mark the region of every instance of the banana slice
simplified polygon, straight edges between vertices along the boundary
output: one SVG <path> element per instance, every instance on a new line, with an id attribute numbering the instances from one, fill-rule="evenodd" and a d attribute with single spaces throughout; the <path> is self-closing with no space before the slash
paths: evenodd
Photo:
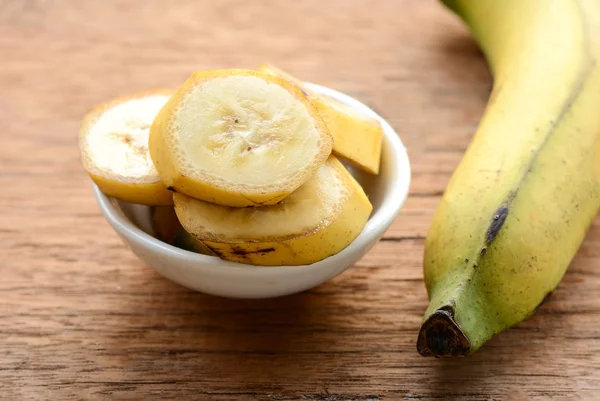
<path id="1" fill-rule="evenodd" d="M 194 73 L 162 108 L 151 128 L 149 143 L 151 157 L 165 184 L 176 191 L 198 199 L 218 204 L 237 207 L 270 205 L 279 202 L 309 179 L 325 161 L 331 152 L 333 140 L 315 108 L 297 88 L 281 78 L 249 70 L 221 70 Z"/>
<path id="2" fill-rule="evenodd" d="M 185 230 L 202 242 L 217 255 L 226 260 L 255 265 L 295 265 L 310 264 L 336 254 L 352 242 L 362 230 L 372 210 L 372 206 L 362 188 L 334 156 L 330 156 L 325 164 L 301 187 L 276 205 L 258 208 L 234 208 L 221 206 L 197 200 L 182 194 L 174 194 L 175 211 Z"/>
<path id="3" fill-rule="evenodd" d="M 196 239 L 186 231 L 182 228 L 177 234 L 174 239 L 172 245 L 177 247 L 188 251 L 202 254 L 212 256 L 216 256 L 216 254 L 209 249 L 202 241 Z"/>
<path id="4" fill-rule="evenodd" d="M 196 240 L 189 234 L 185 231 L 179 221 L 173 206 L 154 206 L 151 212 L 152 220 L 152 224 L 156 237 L 162 241 L 171 245 L 190 251 L 207 255 L 216 256 L 210 249 L 200 241 Z"/>
<path id="5" fill-rule="evenodd" d="M 135 94 L 118 98 L 97 107 L 86 115 L 80 128 L 79 143 L 83 166 L 100 190 L 109 196 L 133 203 L 152 205 L 172 205 L 172 192 L 168 191 L 158 174 L 151 160 L 147 145 L 150 126 L 154 118 L 169 98 L 172 91 L 160 90 Z"/>
<path id="6" fill-rule="evenodd" d="M 299 89 L 307 96 L 313 98 L 321 95 L 313 91 L 306 87 L 303 81 L 284 71 L 272 65 L 264 63 L 259 66 L 258 71 L 272 75 L 277 76 L 293 84 Z"/>
<path id="7" fill-rule="evenodd" d="M 305 87 L 303 82 L 287 73 L 271 65 L 264 64 L 259 67 L 259 71 L 281 77 L 299 87 L 309 98 L 319 112 L 334 139 L 333 153 L 344 158 L 364 171 L 377 175 L 379 171 L 383 133 L 383 130 L 378 120 L 370 117 L 326 96 L 321 95 Z"/>

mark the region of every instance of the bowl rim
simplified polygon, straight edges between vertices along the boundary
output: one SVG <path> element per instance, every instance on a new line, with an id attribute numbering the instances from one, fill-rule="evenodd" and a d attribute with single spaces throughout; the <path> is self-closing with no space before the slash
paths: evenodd
<path id="1" fill-rule="evenodd" d="M 318 268 L 320 264 L 341 262 L 350 254 L 360 252 L 361 247 L 367 244 L 376 242 L 386 231 L 398 215 L 408 196 L 411 180 L 411 170 L 407 151 L 400 137 L 388 122 L 363 103 L 346 94 L 314 83 L 306 82 L 306 86 L 310 89 L 339 101 L 364 113 L 379 120 L 383 128 L 384 134 L 384 145 L 389 147 L 395 160 L 389 172 L 391 188 L 386 191 L 386 195 L 376 213 L 372 214 L 360 234 L 345 248 L 339 252 L 315 263 L 302 265 L 262 266 L 244 264 L 223 260 L 217 257 L 191 252 L 166 243 L 145 232 L 131 221 L 113 202 L 118 201 L 101 192 L 97 186 L 93 185 L 94 194 L 99 207 L 106 220 L 125 240 L 134 242 L 141 247 L 151 248 L 168 256 L 194 263 L 200 266 L 212 265 L 220 269 L 241 270 L 270 271 L 309 268 Z"/>

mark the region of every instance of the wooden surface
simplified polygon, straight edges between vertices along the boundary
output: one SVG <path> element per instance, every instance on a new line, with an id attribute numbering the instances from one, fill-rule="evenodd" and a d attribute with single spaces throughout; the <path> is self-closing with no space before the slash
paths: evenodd
<path id="1" fill-rule="evenodd" d="M 448 361 L 422 358 L 415 352 L 415 342 L 427 299 L 422 277 L 423 238 L 436 205 L 475 128 L 492 84 L 485 62 L 464 27 L 434 0 L 379 0 L 374 2 L 342 0 L 270 1 L 0 0 L 0 220 L 0 400 L 61 399 L 368 400 L 600 399 L 600 222 L 596 223 L 559 288 L 534 317 L 498 337 L 469 359 Z M 230 67 L 252 68 L 267 60 L 303 78 L 344 91 L 367 103 L 391 122 L 409 149 L 413 170 L 411 194 L 402 213 L 381 243 L 351 270 L 312 291 L 276 300 L 252 301 L 227 300 L 196 293 L 168 281 L 134 258 L 101 216 L 92 196 L 91 183 L 80 167 L 76 138 L 81 117 L 93 105 L 129 91 L 179 85 L 193 70 Z"/>

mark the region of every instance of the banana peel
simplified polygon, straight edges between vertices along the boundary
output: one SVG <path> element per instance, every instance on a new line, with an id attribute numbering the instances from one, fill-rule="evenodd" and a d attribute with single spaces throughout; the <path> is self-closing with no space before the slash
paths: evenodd
<path id="1" fill-rule="evenodd" d="M 549 2 L 540 7 L 540 2 L 531 0 L 446 0 L 446 4 L 466 22 L 485 54 L 494 76 L 494 86 L 483 117 L 467 151 L 453 175 L 433 218 L 425 243 L 424 274 L 430 301 L 417 341 L 417 351 L 424 356 L 455 357 L 469 355 L 481 348 L 489 339 L 530 316 L 559 283 L 600 207 L 600 68 L 597 61 L 600 56 L 600 3 L 583 0 Z"/>
<path id="2" fill-rule="evenodd" d="M 355 110 L 331 98 L 312 91 L 299 79 L 272 65 L 264 64 L 258 67 L 260 71 L 280 77 L 295 85 L 307 95 L 318 111 L 334 139 L 333 148 L 333 153 L 370 174 L 376 175 L 379 173 L 383 135 L 383 130 L 379 121 Z"/>
<path id="3" fill-rule="evenodd" d="M 278 77 L 250 70 L 219 70 L 196 72 L 180 87 L 161 110 L 151 126 L 149 140 L 150 155 L 162 180 L 171 190 L 205 201 L 230 207 L 263 206 L 276 204 L 306 182 L 326 160 L 332 149 L 333 139 L 315 108 L 295 86 Z"/>
<path id="4" fill-rule="evenodd" d="M 114 99 L 95 108 L 84 117 L 79 134 L 79 147 L 84 168 L 101 191 L 107 195 L 128 202 L 149 205 L 172 205 L 172 194 L 163 183 L 150 158 L 147 144 L 150 126 L 159 111 L 172 94 L 172 90 L 154 90 L 131 94 Z"/>
<path id="5" fill-rule="evenodd" d="M 246 264 L 270 266 L 311 264 L 335 254 L 350 244 L 361 232 L 372 210 L 372 206 L 363 190 L 346 169 L 333 155 L 328 160 L 308 182 L 277 205 L 258 208 L 231 208 L 204 202 L 178 193 L 174 195 L 175 211 L 184 229 L 197 241 L 205 245 L 212 252 L 223 259 Z"/>

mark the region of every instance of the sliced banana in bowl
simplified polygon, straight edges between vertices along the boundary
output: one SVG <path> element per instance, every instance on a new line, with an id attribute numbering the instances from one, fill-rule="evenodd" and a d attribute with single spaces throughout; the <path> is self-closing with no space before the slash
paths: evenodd
<path id="1" fill-rule="evenodd" d="M 333 139 L 315 108 L 295 86 L 276 76 L 249 70 L 219 70 L 194 73 L 176 92 L 161 110 L 151 127 L 149 142 L 151 157 L 163 181 L 174 191 L 205 201 L 226 206 L 238 207 L 271 205 L 280 201 L 307 181 L 325 161 L 332 150 Z"/>
<path id="2" fill-rule="evenodd" d="M 151 164 L 157 163 L 156 174 L 166 181 L 160 189 L 177 202 L 175 207 L 150 207 L 142 205 L 132 196 L 139 188 L 133 188 L 116 198 L 109 190 L 123 181 L 111 179 L 109 187 L 98 180 L 94 192 L 102 213 L 131 250 L 145 263 L 167 278 L 192 289 L 216 295 L 241 298 L 263 298 L 285 295 L 309 289 L 336 276 L 358 261 L 378 241 L 397 215 L 406 198 L 410 182 L 410 166 L 406 152 L 397 134 L 388 123 L 359 101 L 331 89 L 305 82 L 302 91 L 288 81 L 276 77 L 264 78 L 260 72 L 212 74 L 202 82 L 220 81 L 214 87 L 187 83 L 190 94 L 200 88 L 209 91 L 175 107 L 167 101 L 153 122 L 153 127 L 180 129 L 183 121 L 189 136 L 183 135 L 176 141 L 161 134 L 155 139 L 150 132 L 149 147 Z M 365 168 L 345 167 L 330 153 L 332 146 L 314 100 L 316 96 L 324 96 L 380 122 L 384 134 L 379 175 L 369 174 Z M 264 153 L 263 161 L 248 156 L 240 158 L 234 149 L 240 150 L 251 140 Z M 294 168 L 307 176 L 281 191 L 275 185 L 281 176 L 294 177 Z M 299 153 L 290 152 L 280 137 L 281 132 L 303 151 Z M 223 201 L 251 207 L 238 208 L 215 203 L 214 196 Z M 251 122 L 246 129 L 230 129 L 244 118 Z M 244 79 L 228 87 L 226 80 L 232 76 L 242 75 Z M 266 123 L 283 120 L 281 131 Z M 266 82 L 259 85 L 245 78 L 258 78 Z M 241 192 L 234 179 L 243 176 Z M 272 90 L 273 79 L 277 88 L 283 88 L 293 100 L 278 89 Z M 110 146 L 106 146 L 109 156 L 96 157 L 110 162 Z M 303 110 L 307 113 L 281 112 L 276 110 Z M 83 159 L 91 151 L 82 147 Z M 190 182 L 194 195 L 186 194 Z M 198 151 L 203 148 L 210 150 L 206 156 Z M 189 173 L 187 169 L 201 172 L 198 176 Z M 169 184 L 177 193 L 166 191 Z M 264 186 L 258 192 L 256 182 Z M 187 129 L 197 125 L 197 132 Z M 196 142 L 189 138 L 201 136 Z M 182 99 L 189 95 L 183 90 Z"/>
<path id="3" fill-rule="evenodd" d="M 106 194 L 118 199 L 134 203 L 150 205 L 172 205 L 172 192 L 167 190 L 151 160 L 147 144 L 150 127 L 157 114 L 173 92 L 169 90 L 158 90 L 138 93 L 118 98 L 96 107 L 84 117 L 79 134 L 79 147 L 84 168 L 99 188 Z"/>
<path id="4" fill-rule="evenodd" d="M 151 208 L 152 231 L 153 235 L 158 239 L 166 243 L 188 251 L 214 256 L 217 256 L 200 241 L 197 240 L 184 230 L 177 216 L 173 206 L 156 206 Z"/>
<path id="5" fill-rule="evenodd" d="M 357 237 L 363 228 L 372 210 L 372 206 L 362 188 L 339 161 L 331 155 L 326 163 L 302 186 L 276 205 L 254 208 L 235 208 L 221 206 L 198 200 L 182 194 L 174 194 L 175 211 L 182 225 L 186 231 L 209 248 L 215 254 L 223 259 L 252 265 L 302 265 L 317 262 L 341 251 Z"/>
<path id="6" fill-rule="evenodd" d="M 378 120 L 372 118 L 326 96 L 318 95 L 311 99 L 334 138 L 334 153 L 366 172 L 376 175 L 379 173 L 383 132 L 382 128 Z"/>
<path id="7" fill-rule="evenodd" d="M 383 129 L 378 119 L 345 105 L 341 102 L 313 90 L 306 84 L 299 79 L 272 65 L 262 64 L 258 70 L 265 73 L 277 76 L 288 81 L 305 93 L 316 108 L 334 139 L 333 153 L 367 172 L 374 175 L 379 174 L 383 133 Z"/>

